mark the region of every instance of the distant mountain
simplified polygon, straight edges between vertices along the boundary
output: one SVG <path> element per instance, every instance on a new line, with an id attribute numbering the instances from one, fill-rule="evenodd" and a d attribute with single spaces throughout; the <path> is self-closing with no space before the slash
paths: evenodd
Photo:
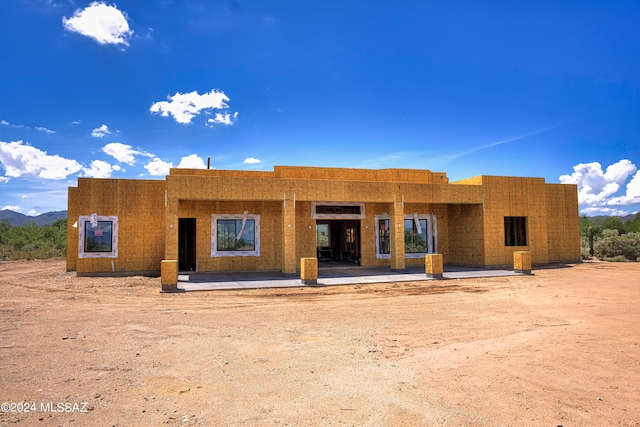
<path id="1" fill-rule="evenodd" d="M 610 218 L 610 216 L 602 215 L 601 216 L 597 216 L 589 217 L 588 218 L 593 221 L 598 225 L 602 224 L 602 222 L 608 218 Z M 635 214 L 632 214 L 621 217 L 622 222 L 630 221 L 634 219 L 635 219 Z"/>
<path id="2" fill-rule="evenodd" d="M 29 216 L 9 210 L 0 210 L 0 221 L 7 220 L 11 226 L 20 226 L 32 222 L 39 226 L 48 226 L 58 219 L 67 218 L 67 211 L 48 212 L 37 216 Z"/>

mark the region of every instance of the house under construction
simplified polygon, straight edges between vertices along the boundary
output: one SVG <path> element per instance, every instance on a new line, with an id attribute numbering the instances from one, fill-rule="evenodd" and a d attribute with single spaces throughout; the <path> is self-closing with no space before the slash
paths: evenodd
<path id="1" fill-rule="evenodd" d="M 78 178 L 78 186 L 69 188 L 68 206 L 67 269 L 80 275 L 117 274 L 160 274 L 162 260 L 178 260 L 179 270 L 218 271 L 275 270 L 292 275 L 300 268 L 300 258 L 315 257 L 320 261 L 351 262 L 364 266 L 386 266 L 394 270 L 425 264 L 425 254 L 441 253 L 445 264 L 485 267 L 512 265 L 514 251 L 530 251 L 532 264 L 580 260 L 577 186 L 564 184 L 547 184 L 543 178 L 480 176 L 450 183 L 445 173 L 422 170 L 388 169 L 378 170 L 276 166 L 273 171 L 246 171 L 174 169 L 162 180 Z"/>

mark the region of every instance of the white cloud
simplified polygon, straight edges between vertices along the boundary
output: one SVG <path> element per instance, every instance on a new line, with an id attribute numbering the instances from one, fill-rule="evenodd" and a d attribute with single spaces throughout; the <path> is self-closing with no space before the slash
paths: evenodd
<path id="1" fill-rule="evenodd" d="M 29 216 L 36 216 L 40 214 L 34 209 L 32 209 L 27 212 L 28 217 Z"/>
<path id="2" fill-rule="evenodd" d="M 23 202 L 29 197 L 26 195 L 22 195 L 21 198 L 22 202 Z"/>
<path id="3" fill-rule="evenodd" d="M 139 150 L 135 150 L 129 145 L 124 144 L 117 142 L 113 142 L 115 143 L 110 143 L 101 148 L 101 151 L 113 157 L 120 162 L 125 163 L 129 165 L 134 165 L 136 160 L 134 156 L 154 157 L 154 155 L 150 153 L 143 151 Z"/>
<path id="4" fill-rule="evenodd" d="M 21 129 L 31 129 L 31 127 L 20 124 L 16 125 L 9 122 L 5 120 L 0 120 L 0 124 L 14 128 Z M 38 131 L 47 133 L 51 134 L 55 134 L 56 132 L 45 127 L 37 126 L 34 129 Z"/>
<path id="5" fill-rule="evenodd" d="M 637 171 L 629 182 L 626 187 L 626 194 L 622 196 L 615 197 L 609 201 L 609 205 L 625 205 L 629 204 L 640 203 L 640 171 Z"/>
<path id="6" fill-rule="evenodd" d="M 115 171 L 119 171 L 124 170 L 118 165 L 113 165 L 112 168 Z"/>
<path id="7" fill-rule="evenodd" d="M 211 119 L 211 118 L 206 121 L 210 124 L 217 124 L 232 125 L 235 121 L 238 115 L 238 112 L 236 112 L 232 115 L 229 113 L 216 113 L 215 118 Z"/>
<path id="8" fill-rule="evenodd" d="M 93 129 L 91 134 L 92 136 L 97 138 L 101 138 L 108 134 L 112 134 L 109 130 L 107 125 L 104 124 L 99 127 L 94 129 Z"/>
<path id="9" fill-rule="evenodd" d="M 45 152 L 38 149 L 21 141 L 7 142 L 0 141 L 0 162 L 5 170 L 5 178 L 17 178 L 23 175 L 33 175 L 41 178 L 57 180 L 66 178 L 69 175 L 78 172 L 83 167 L 77 161 L 61 157 L 57 155 L 49 155 Z"/>
<path id="10" fill-rule="evenodd" d="M 600 163 L 596 162 L 574 165 L 574 172 L 570 175 L 563 175 L 559 177 L 560 183 L 578 184 L 578 199 L 582 213 L 595 213 L 608 214 L 626 214 L 624 210 L 607 208 L 607 206 L 616 206 L 640 203 L 640 173 L 636 173 L 637 168 L 630 160 L 624 159 L 608 166 L 604 172 Z M 633 177 L 626 187 L 626 195 L 615 196 L 632 174 Z"/>
<path id="11" fill-rule="evenodd" d="M 154 158 L 144 166 L 147 170 L 151 176 L 157 176 L 168 175 L 173 165 L 171 162 L 165 162 L 158 158 Z"/>
<path id="12" fill-rule="evenodd" d="M 69 31 L 78 33 L 93 39 L 102 45 L 107 44 L 111 44 L 129 46 L 129 39 L 134 32 L 130 30 L 126 15 L 115 6 L 108 5 L 102 2 L 93 2 L 84 9 L 77 9 L 71 18 L 63 17 L 62 21 L 65 29 Z"/>
<path id="13" fill-rule="evenodd" d="M 21 129 L 29 129 L 29 127 L 22 124 L 18 124 L 16 125 L 9 122 L 5 120 L 1 120 L 3 121 L 0 121 L 0 124 L 14 128 Z"/>
<path id="14" fill-rule="evenodd" d="M 81 121 L 79 120 L 75 120 L 77 121 L 72 121 L 71 124 L 76 125 L 82 124 L 81 123 Z"/>
<path id="15" fill-rule="evenodd" d="M 2 176 L 0 176 L 0 183 L 5 183 L 9 182 L 9 178 Z"/>
<path id="16" fill-rule="evenodd" d="M 115 169 L 107 162 L 99 160 L 94 160 L 91 164 L 90 168 L 83 168 L 84 175 L 88 177 L 97 178 L 107 178 L 111 177 L 112 171 Z"/>
<path id="17" fill-rule="evenodd" d="M 247 158 L 244 161 L 245 164 L 254 164 L 261 163 L 261 160 L 251 157 Z"/>
<path id="18" fill-rule="evenodd" d="M 226 102 L 230 99 L 222 92 L 214 89 L 209 92 L 201 95 L 195 91 L 188 93 L 177 93 L 173 96 L 168 96 L 168 101 L 160 101 L 152 104 L 150 111 L 154 113 L 159 113 L 164 117 L 173 116 L 178 123 L 186 124 L 191 123 L 192 119 L 202 111 L 211 112 L 210 110 L 223 110 L 229 108 Z M 226 113 L 227 118 L 222 114 L 216 114 L 216 119 L 209 119 L 209 122 L 216 123 L 219 115 L 222 122 L 228 119 L 229 123 L 224 124 L 232 124 L 231 115 Z M 237 113 L 233 113 L 233 118 L 237 117 Z"/>
<path id="19" fill-rule="evenodd" d="M 589 207 L 582 210 L 581 209 L 581 213 L 590 216 L 604 215 L 613 216 L 624 216 L 629 214 L 629 212 L 625 210 L 611 208 L 603 207 Z"/>
<path id="20" fill-rule="evenodd" d="M 623 159 L 607 167 L 606 172 L 603 173 L 602 167 L 600 163 L 596 162 L 575 165 L 573 175 L 564 175 L 560 177 L 560 181 L 564 183 L 572 183 L 582 185 L 587 185 L 596 193 L 603 191 L 605 186 L 614 183 L 621 186 L 631 174 L 632 175 L 637 169 L 635 165 L 627 159 Z"/>
<path id="21" fill-rule="evenodd" d="M 636 198 L 640 198 L 640 171 L 638 171 L 627 185 L 626 188 L 626 195 L 630 197 Z"/>
<path id="22" fill-rule="evenodd" d="M 192 154 L 182 158 L 177 168 L 200 169 L 206 169 L 206 166 L 202 158 L 201 158 L 196 154 Z"/>
<path id="23" fill-rule="evenodd" d="M 13 206 L 7 205 L 1 209 L 0 210 L 9 210 L 20 213 L 21 212 L 21 208 L 19 206 L 15 205 Z"/>

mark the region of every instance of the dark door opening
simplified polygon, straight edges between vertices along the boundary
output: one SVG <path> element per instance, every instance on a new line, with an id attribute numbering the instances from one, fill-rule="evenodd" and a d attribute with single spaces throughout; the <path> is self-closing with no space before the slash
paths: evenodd
<path id="1" fill-rule="evenodd" d="M 316 238 L 317 256 L 319 261 L 337 262 L 352 262 L 356 264 L 360 264 L 360 220 L 318 220 L 316 226 L 317 240 Z"/>
<path id="2" fill-rule="evenodd" d="M 179 238 L 178 267 L 180 271 L 196 271 L 196 218 L 179 218 L 178 230 Z"/>

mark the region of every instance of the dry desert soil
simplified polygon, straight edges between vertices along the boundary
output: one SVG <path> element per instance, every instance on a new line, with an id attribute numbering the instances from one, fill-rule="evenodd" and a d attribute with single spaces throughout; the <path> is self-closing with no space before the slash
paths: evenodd
<path id="1" fill-rule="evenodd" d="M 55 426 L 258 426 L 262 425 L 433 426 L 640 426 L 640 263 L 585 263 L 533 270 L 535 275 L 491 278 L 309 288 L 244 290 L 162 294 L 158 278 L 79 278 L 65 271 L 64 260 L 0 263 L 0 425 Z"/>

